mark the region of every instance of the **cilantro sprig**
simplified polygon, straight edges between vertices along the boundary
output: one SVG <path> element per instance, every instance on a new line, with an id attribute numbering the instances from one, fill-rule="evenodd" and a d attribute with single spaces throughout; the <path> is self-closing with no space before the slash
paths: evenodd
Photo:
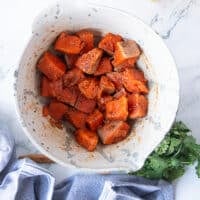
<path id="1" fill-rule="evenodd" d="M 198 163 L 196 167 L 196 173 L 200 179 L 200 145 L 196 143 L 196 141 L 194 137 L 188 134 L 190 131 L 184 123 L 180 122 L 175 122 L 171 129 L 159 146 L 155 149 L 145 162 L 144 166 L 138 171 L 130 174 L 145 177 L 151 179 L 164 179 L 170 181 L 172 181 L 183 175 L 185 171 L 185 166 L 193 164 L 196 160 Z"/>

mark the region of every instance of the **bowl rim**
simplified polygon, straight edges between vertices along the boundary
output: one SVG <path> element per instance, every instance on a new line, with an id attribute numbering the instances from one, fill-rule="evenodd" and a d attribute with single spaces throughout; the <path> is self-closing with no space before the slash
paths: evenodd
<path id="1" fill-rule="evenodd" d="M 38 150 L 57 164 L 61 165 L 61 166 L 69 168 L 76 170 L 87 172 L 98 173 L 121 172 L 125 172 L 126 173 L 132 171 L 134 171 L 129 167 L 122 167 L 102 168 L 98 168 L 98 169 L 86 167 L 79 167 L 74 165 L 70 163 L 67 163 L 59 159 L 55 156 L 54 156 L 49 152 L 45 149 L 38 143 L 36 141 L 32 135 L 29 131 L 28 128 L 23 125 L 23 119 L 20 113 L 19 103 L 18 100 L 17 95 L 14 95 L 15 103 L 15 108 L 17 119 L 22 128 L 23 131 L 28 138 L 35 147 Z M 95 3 L 87 2 L 87 6 L 94 6 L 98 7 L 112 10 L 112 11 L 120 13 L 130 18 L 135 19 L 152 34 L 154 35 L 159 42 L 168 53 L 169 56 L 171 56 L 173 63 L 176 76 L 177 97 L 176 108 L 172 117 L 171 116 L 171 121 L 165 129 L 166 129 L 166 133 L 164 134 L 163 139 L 167 133 L 170 129 L 172 125 L 175 120 L 179 105 L 180 99 L 180 79 L 179 79 L 177 66 L 173 55 L 171 51 L 169 50 L 161 37 L 147 24 L 141 19 L 132 13 L 129 12 L 118 8 L 99 4 Z M 28 44 L 33 34 L 31 33 L 27 38 L 25 42 L 26 45 L 21 52 L 16 70 L 18 71 L 20 66 L 21 60 L 26 50 Z M 144 158 L 142 165 L 136 170 L 138 170 L 142 167 L 144 163 L 147 158 L 152 152 L 151 151 L 145 159 Z M 42 9 L 43 10 L 47 9 L 49 7 L 56 5 L 55 3 L 49 5 L 49 6 Z M 18 81 L 18 75 L 15 80 L 15 84 L 13 85 L 17 85 Z M 34 17 L 32 23 L 33 24 L 35 19 L 39 16 L 40 13 Z M 15 92 L 17 93 L 17 91 L 15 88 Z"/>

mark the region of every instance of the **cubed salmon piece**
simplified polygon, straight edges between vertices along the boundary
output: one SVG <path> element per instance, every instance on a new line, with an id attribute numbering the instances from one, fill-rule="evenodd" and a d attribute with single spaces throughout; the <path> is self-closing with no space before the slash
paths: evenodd
<path id="1" fill-rule="evenodd" d="M 60 93 L 62 90 L 62 81 L 63 80 L 59 79 L 55 81 L 51 81 L 45 77 L 43 76 L 41 80 L 41 86 L 40 95 L 44 97 L 55 97 L 60 94 Z"/>
<path id="2" fill-rule="evenodd" d="M 134 79 L 142 82 L 147 83 L 147 80 L 144 75 L 143 71 L 140 70 L 136 68 L 128 68 L 126 69 L 125 69 L 123 73 L 124 73 L 123 76 L 128 75 L 128 76 L 132 76 L 133 78 Z"/>
<path id="3" fill-rule="evenodd" d="M 115 49 L 115 47 L 116 43 L 122 41 L 122 37 L 120 35 L 116 35 L 111 33 L 109 33 L 105 35 L 101 40 L 98 45 L 98 47 L 102 49 L 108 53 L 108 54 L 112 55 L 114 53 Z"/>
<path id="4" fill-rule="evenodd" d="M 126 89 L 130 92 L 138 93 L 147 94 L 149 90 L 148 89 L 146 82 L 147 82 L 144 76 L 143 72 L 137 69 L 130 68 L 126 68 L 122 73 L 123 84 Z"/>
<path id="5" fill-rule="evenodd" d="M 64 32 L 62 33 L 61 33 L 55 43 L 54 48 L 55 50 L 68 54 L 79 54 L 84 47 L 85 45 L 84 43 L 78 36 L 74 35 L 70 35 Z"/>
<path id="6" fill-rule="evenodd" d="M 134 119 L 140 118 L 146 116 L 148 107 L 148 102 L 147 98 L 143 95 L 137 94 L 131 94 L 128 98 L 128 104 L 129 118 Z"/>
<path id="7" fill-rule="evenodd" d="M 84 43 L 85 45 L 81 52 L 82 53 L 86 53 L 94 48 L 94 34 L 91 32 L 86 30 L 82 30 L 76 33 L 79 37 Z"/>
<path id="8" fill-rule="evenodd" d="M 114 71 L 116 71 L 120 72 L 124 70 L 126 68 L 128 68 L 133 67 L 131 68 L 135 67 L 135 58 L 132 58 L 128 59 L 121 64 L 116 66 L 115 68 L 114 66 Z M 112 63 L 113 65 L 114 60 Z"/>
<path id="9" fill-rule="evenodd" d="M 105 107 L 106 103 L 113 100 L 113 97 L 108 95 L 104 96 L 101 96 L 103 97 L 99 98 L 97 103 L 98 105 L 99 110 L 104 111 L 105 111 Z"/>
<path id="10" fill-rule="evenodd" d="M 62 102 L 66 103 L 72 106 L 74 106 L 77 100 L 78 96 L 80 92 L 76 86 L 71 86 L 73 87 L 67 87 L 63 89 L 61 93 L 57 96 L 57 99 Z"/>
<path id="11" fill-rule="evenodd" d="M 108 73 L 108 72 L 112 72 L 112 67 L 110 59 L 107 57 L 103 57 L 105 58 L 102 58 L 96 71 L 94 74 L 96 76 L 102 75 Z"/>
<path id="12" fill-rule="evenodd" d="M 102 50 L 98 48 L 95 48 L 93 49 L 79 57 L 75 64 L 78 68 L 79 68 L 84 72 L 88 74 L 94 74 L 98 66 L 102 56 L 103 52 Z"/>
<path id="13" fill-rule="evenodd" d="M 79 94 L 79 95 L 76 102 L 75 107 L 77 109 L 85 113 L 92 113 L 94 110 L 96 105 L 96 101 L 95 100 L 86 98 L 83 94 Z"/>
<path id="14" fill-rule="evenodd" d="M 49 87 L 50 81 L 44 76 L 41 77 L 40 90 L 40 95 L 44 97 L 48 97 L 51 96 L 50 93 L 50 88 Z"/>
<path id="15" fill-rule="evenodd" d="M 123 96 L 118 99 L 110 101 L 106 103 L 106 119 L 111 120 L 121 120 L 125 121 L 127 119 L 128 115 L 128 101 L 126 97 L 124 96 Z"/>
<path id="16" fill-rule="evenodd" d="M 100 82 L 99 85 L 102 90 L 102 93 L 111 94 L 115 92 L 115 86 L 114 85 L 107 76 L 101 76 Z"/>
<path id="17" fill-rule="evenodd" d="M 48 109 L 48 114 L 55 120 L 59 120 L 57 121 L 61 120 L 67 111 L 68 109 L 67 105 L 64 104 L 60 102 L 54 101 L 53 101 L 49 104 Z"/>
<path id="18" fill-rule="evenodd" d="M 102 127 L 98 129 L 98 134 L 103 144 L 111 144 L 116 143 L 123 140 L 127 136 L 130 129 L 130 127 L 126 122 L 120 121 L 112 121 L 108 122 Z"/>
<path id="19" fill-rule="evenodd" d="M 73 68 L 63 75 L 63 83 L 64 87 L 69 87 L 73 86 L 77 84 L 82 80 L 83 80 L 85 76 L 84 75 L 82 71 L 78 68 Z"/>
<path id="20" fill-rule="evenodd" d="M 68 120 L 73 124 L 75 128 L 83 128 L 85 127 L 86 117 L 87 119 L 87 114 L 86 114 L 82 112 L 77 110 L 78 109 L 73 108 L 69 108 L 69 109 L 66 115 L 65 115 Z"/>
<path id="21" fill-rule="evenodd" d="M 103 94 L 102 90 L 99 86 L 97 90 L 97 96 L 96 94 L 97 99 L 100 99 L 103 95 Z"/>
<path id="22" fill-rule="evenodd" d="M 47 117 L 49 114 L 48 106 L 46 105 L 44 105 L 42 109 L 42 115 L 45 117 Z"/>
<path id="23" fill-rule="evenodd" d="M 116 47 L 114 54 L 114 59 L 112 63 L 113 64 L 115 68 L 121 68 L 121 65 L 124 65 L 122 64 L 127 63 L 129 67 L 129 65 L 134 65 L 137 60 L 139 57 L 141 53 L 140 49 L 136 42 L 132 40 L 125 40 L 127 41 L 117 42 Z"/>
<path id="24" fill-rule="evenodd" d="M 114 84 L 116 88 L 116 89 L 120 90 L 123 86 L 122 79 L 122 74 L 118 72 L 109 72 L 111 73 L 107 73 L 106 75 Z"/>
<path id="25" fill-rule="evenodd" d="M 75 138 L 78 144 L 85 148 L 89 151 L 94 151 L 98 143 L 98 137 L 96 133 L 96 132 L 91 131 L 86 129 L 78 129 L 75 133 Z"/>
<path id="26" fill-rule="evenodd" d="M 66 68 L 65 64 L 63 63 L 61 59 L 49 52 L 45 52 L 40 59 L 37 65 L 38 69 L 51 80 L 56 80 L 60 78 L 65 72 Z"/>
<path id="27" fill-rule="evenodd" d="M 62 79 L 57 79 L 59 80 L 49 82 L 49 95 L 52 97 L 56 97 L 62 93 L 63 87 L 63 83 Z"/>
<path id="28" fill-rule="evenodd" d="M 67 64 L 68 69 L 70 69 L 74 67 L 75 66 L 75 62 L 76 62 L 79 56 L 80 55 L 74 54 L 65 54 L 64 57 Z"/>
<path id="29" fill-rule="evenodd" d="M 94 78 L 86 78 L 82 80 L 78 85 L 79 89 L 83 95 L 89 99 L 94 99 L 96 97 L 98 88 L 98 81 Z"/>
<path id="30" fill-rule="evenodd" d="M 103 119 L 103 114 L 97 109 L 87 117 L 86 122 L 87 126 L 91 129 L 89 130 L 96 131 L 98 127 L 102 124 L 104 117 Z"/>
<path id="31" fill-rule="evenodd" d="M 118 99 L 123 96 L 127 96 L 127 93 L 125 89 L 123 88 L 120 89 L 120 90 L 115 93 L 113 97 L 117 99 Z"/>
<path id="32" fill-rule="evenodd" d="M 54 127 L 55 127 L 59 129 L 63 129 L 62 122 L 54 119 L 52 117 L 51 119 L 50 117 L 49 122 L 53 128 Z"/>

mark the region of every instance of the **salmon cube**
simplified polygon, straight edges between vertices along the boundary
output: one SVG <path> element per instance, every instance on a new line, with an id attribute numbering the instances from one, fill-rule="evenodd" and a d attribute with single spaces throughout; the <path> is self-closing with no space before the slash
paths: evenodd
<path id="1" fill-rule="evenodd" d="M 49 52 L 45 52 L 41 58 L 40 59 L 37 65 L 38 69 L 51 80 L 56 80 L 60 78 L 65 72 L 66 67 L 62 60 L 56 56 Z"/>
<path id="2" fill-rule="evenodd" d="M 49 82 L 49 95 L 52 97 L 57 97 L 57 95 L 60 95 L 63 89 L 63 84 L 62 79 L 57 79 L 59 80 Z"/>
<path id="3" fill-rule="evenodd" d="M 68 108 L 66 105 L 60 102 L 54 101 L 53 101 L 49 104 L 48 108 L 48 112 L 49 114 L 53 119 L 58 121 L 62 119 L 66 112 L 67 112 Z"/>
<path id="4" fill-rule="evenodd" d="M 78 129 L 75 133 L 75 138 L 78 144 L 85 148 L 89 151 L 94 151 L 98 143 L 98 137 L 96 133 L 96 132 L 91 131 L 86 129 Z"/>
<path id="5" fill-rule="evenodd" d="M 128 41 L 117 42 L 116 47 L 114 54 L 114 59 L 112 63 L 113 64 L 115 68 L 121 68 L 121 64 L 122 66 L 125 62 L 126 63 L 129 65 L 127 66 L 134 65 L 137 60 L 139 57 L 141 53 L 139 47 L 135 41 L 131 40 L 126 40 Z"/>
<path id="6" fill-rule="evenodd" d="M 62 122 L 54 119 L 52 117 L 51 119 L 50 117 L 49 122 L 53 128 L 54 127 L 55 127 L 59 129 L 63 129 Z"/>
<path id="7" fill-rule="evenodd" d="M 95 48 L 93 49 L 79 57 L 75 64 L 75 65 L 79 68 L 84 72 L 88 74 L 94 74 L 98 66 L 103 53 L 103 51 L 101 49 Z"/>
<path id="8" fill-rule="evenodd" d="M 111 94 L 115 92 L 115 86 L 114 85 L 107 76 L 101 76 L 100 83 L 99 85 L 102 90 L 102 94 L 103 93 Z"/>
<path id="9" fill-rule="evenodd" d="M 98 129 L 98 134 L 103 144 L 111 144 L 116 143 L 123 140 L 127 136 L 130 129 L 130 127 L 126 122 L 120 121 L 111 121 L 107 123 L 102 127 Z"/>
<path id="10" fill-rule="evenodd" d="M 122 73 L 123 84 L 126 89 L 130 92 L 138 93 L 147 94 L 149 90 L 148 89 L 146 82 L 147 82 L 144 76 L 143 72 L 137 69 L 127 68 Z"/>
<path id="11" fill-rule="evenodd" d="M 55 97 L 61 93 L 62 89 L 62 81 L 63 80 L 59 79 L 55 81 L 51 81 L 47 79 L 47 78 L 43 76 L 41 82 L 40 95 L 44 97 Z"/>
<path id="12" fill-rule="evenodd" d="M 114 66 L 114 71 L 116 71 L 120 72 L 127 68 L 132 68 L 130 67 L 134 68 L 135 64 L 135 58 L 131 58 L 129 59 L 128 59 L 121 64 L 116 66 L 115 68 Z M 113 65 L 114 60 L 112 63 Z"/>
<path id="13" fill-rule="evenodd" d="M 96 76 L 102 75 L 108 73 L 108 72 L 112 72 L 112 66 L 109 58 L 107 57 L 103 57 L 105 58 L 102 58 L 96 71 L 94 74 Z"/>
<path id="14" fill-rule="evenodd" d="M 61 93 L 57 96 L 57 99 L 62 102 L 66 103 L 72 106 L 74 106 L 77 100 L 79 93 L 80 93 L 77 87 L 75 86 L 71 86 L 73 87 L 67 87 L 63 89 Z"/>
<path id="15" fill-rule="evenodd" d="M 98 105 L 99 110 L 104 111 L 105 111 L 105 107 L 106 103 L 113 100 L 113 97 L 108 95 L 107 96 L 103 96 L 100 98 L 99 98 L 97 103 Z"/>
<path id="16" fill-rule="evenodd" d="M 117 99 L 118 99 L 123 96 L 127 96 L 127 93 L 125 89 L 123 88 L 120 89 L 120 90 L 115 93 L 113 97 Z"/>
<path id="17" fill-rule="evenodd" d="M 66 115 L 65 115 L 68 120 L 73 124 L 75 128 L 83 128 L 85 127 L 86 117 L 87 119 L 87 114 L 84 113 L 75 109 L 76 108 L 69 108 L 69 109 Z"/>
<path id="18" fill-rule="evenodd" d="M 102 88 L 98 87 L 97 92 L 97 97 L 96 95 L 97 99 L 99 99 L 103 96 L 103 92 Z M 105 96 L 105 95 L 104 94 L 104 96 Z"/>
<path id="19" fill-rule="evenodd" d="M 86 120 L 86 123 L 90 129 L 90 130 L 95 131 L 96 131 L 98 127 L 102 124 L 104 117 L 103 119 L 103 115 L 97 108 L 93 113 L 88 116 Z"/>
<path id="20" fill-rule="evenodd" d="M 148 105 L 148 101 L 146 97 L 144 95 L 136 94 L 131 94 L 128 98 L 128 104 L 129 118 L 134 119 L 140 118 L 146 116 L 147 112 Z"/>
<path id="21" fill-rule="evenodd" d="M 122 41 L 122 37 L 120 35 L 116 35 L 111 33 L 109 33 L 105 35 L 99 43 L 98 46 L 100 48 L 107 52 L 108 54 L 112 55 L 114 53 L 115 49 L 115 47 L 116 43 Z"/>
<path id="22" fill-rule="evenodd" d="M 49 114 L 48 106 L 46 105 L 44 105 L 42 109 L 42 115 L 45 117 L 47 117 Z"/>
<path id="23" fill-rule="evenodd" d="M 144 73 L 140 70 L 136 68 L 128 68 L 126 69 L 125 69 L 123 73 L 124 73 L 123 76 L 125 76 L 125 75 L 133 77 L 133 79 L 140 81 L 144 83 L 147 83 L 147 79 L 145 78 Z"/>
<path id="24" fill-rule="evenodd" d="M 85 79 L 81 81 L 78 85 L 79 89 L 83 95 L 89 99 L 94 99 L 96 97 L 98 88 L 98 81 L 96 79 L 92 78 L 85 78 Z"/>
<path id="25" fill-rule="evenodd" d="M 64 57 L 67 64 L 68 69 L 70 69 L 74 67 L 75 65 L 76 60 L 78 59 L 79 55 L 75 54 L 65 54 Z"/>
<path id="26" fill-rule="evenodd" d="M 92 32 L 86 30 L 82 30 L 76 33 L 79 37 L 84 43 L 85 45 L 81 52 L 82 53 L 86 53 L 94 48 L 94 36 Z"/>
<path id="27" fill-rule="evenodd" d="M 114 84 L 117 90 L 119 90 L 123 87 L 122 78 L 122 74 L 118 72 L 109 72 L 111 73 L 107 73 L 106 75 Z"/>
<path id="28" fill-rule="evenodd" d="M 92 113 L 94 110 L 96 105 L 96 101 L 95 100 L 86 98 L 83 94 L 79 94 L 79 95 L 76 102 L 75 107 L 77 109 L 85 113 Z"/>
<path id="29" fill-rule="evenodd" d="M 106 119 L 111 120 L 121 120 L 125 121 L 127 119 L 128 115 L 128 101 L 126 97 L 123 96 L 118 99 L 110 101 L 106 103 Z"/>
<path id="30" fill-rule="evenodd" d="M 40 95 L 44 97 L 48 97 L 52 95 L 50 95 L 50 90 L 49 86 L 50 82 L 45 76 L 42 76 L 40 86 Z"/>
<path id="31" fill-rule="evenodd" d="M 54 49 L 63 53 L 70 54 L 79 54 L 84 47 L 85 45 L 83 41 L 81 41 L 81 40 L 78 36 L 74 35 L 70 35 L 64 32 L 60 34 L 60 35 L 56 41 L 54 47 Z"/>
<path id="32" fill-rule="evenodd" d="M 63 83 L 64 87 L 69 87 L 73 86 L 77 84 L 85 77 L 83 73 L 80 69 L 76 68 L 73 68 L 63 75 Z"/>

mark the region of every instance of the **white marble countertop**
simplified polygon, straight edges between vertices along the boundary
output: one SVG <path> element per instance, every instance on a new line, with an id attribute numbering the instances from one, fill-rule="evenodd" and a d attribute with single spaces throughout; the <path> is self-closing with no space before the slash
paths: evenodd
<path id="1" fill-rule="evenodd" d="M 181 87 L 181 96 L 179 108 L 177 115 L 177 119 L 183 121 L 193 130 L 193 134 L 200 143 L 200 53 L 199 47 L 200 41 L 200 0 L 122 0 L 92 0 L 96 2 L 125 10 L 137 16 L 152 27 L 163 39 L 174 57 L 179 71 Z M 31 25 L 34 18 L 42 9 L 55 1 L 51 0 L 36 0 L 32 1 L 20 0 L 9 0 L 5 1 L 1 1 L 0 14 L 0 22 L 1 26 L 0 39 L 0 123 L 6 123 L 10 131 L 15 137 L 17 154 L 33 153 L 37 151 L 24 134 L 16 118 L 13 92 L 14 74 L 24 47 L 28 38 L 31 33 Z M 174 182 L 176 193 L 176 200 L 199 200 L 200 179 L 198 179 L 195 173 L 194 167 L 189 167 L 184 176 Z M 57 182 L 76 172 L 62 167 L 57 164 L 45 166 L 54 174 Z"/>

